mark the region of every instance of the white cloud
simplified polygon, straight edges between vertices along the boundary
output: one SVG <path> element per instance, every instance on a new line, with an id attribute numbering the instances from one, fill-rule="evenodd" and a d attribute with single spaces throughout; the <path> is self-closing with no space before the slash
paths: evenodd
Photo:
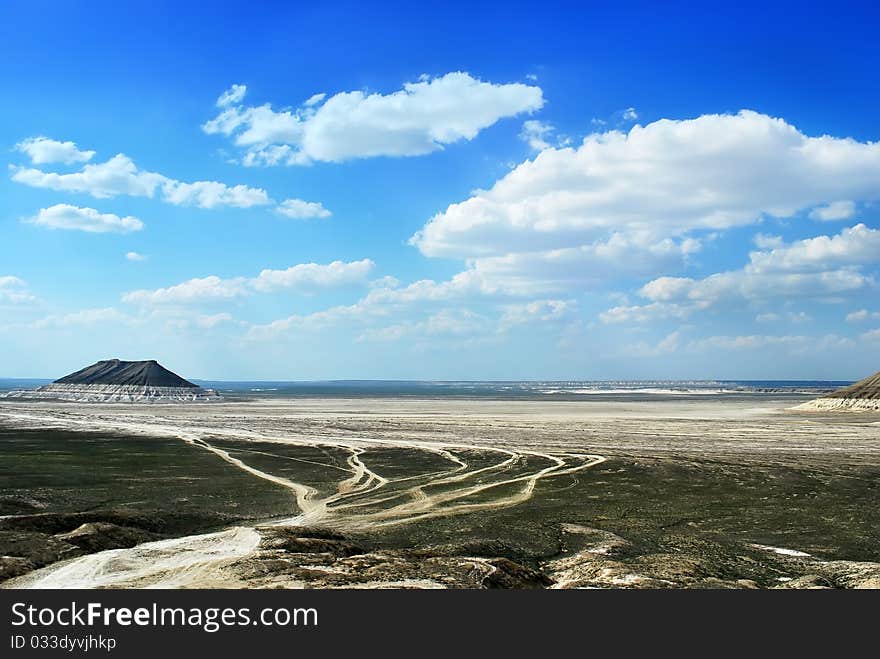
<path id="1" fill-rule="evenodd" d="M 122 195 L 153 198 L 157 192 L 163 201 L 176 205 L 193 205 L 203 208 L 213 208 L 219 206 L 231 206 L 244 208 L 272 203 L 265 190 L 242 185 L 230 186 L 219 182 L 203 181 L 188 183 L 169 178 L 157 173 L 140 170 L 131 159 L 122 153 L 102 163 L 88 164 L 77 172 L 63 174 L 16 166 L 10 166 L 12 180 L 33 187 L 50 189 L 63 192 L 86 193 L 96 198 L 107 198 Z"/>
<path id="2" fill-rule="evenodd" d="M 855 214 L 856 208 L 854 201 L 835 201 L 824 206 L 818 207 L 812 210 L 809 215 L 810 218 L 822 221 L 833 221 L 849 219 Z"/>
<path id="3" fill-rule="evenodd" d="M 673 331 L 655 344 L 651 344 L 643 341 L 633 345 L 627 346 L 627 353 L 638 356 L 652 357 L 675 352 L 682 346 L 682 335 L 680 331 Z"/>
<path id="4" fill-rule="evenodd" d="M 55 328 L 60 328 L 72 326 L 87 326 L 104 323 L 125 323 L 130 321 L 129 317 L 113 307 L 101 308 L 88 309 L 63 315 L 52 315 L 34 322 L 31 326 L 36 329 Z"/>
<path id="5" fill-rule="evenodd" d="M 217 107 L 223 108 L 240 103 L 246 95 L 247 89 L 246 85 L 240 84 L 234 84 L 218 98 L 216 102 Z"/>
<path id="6" fill-rule="evenodd" d="M 238 277 L 224 279 L 214 275 L 189 280 L 173 286 L 151 290 L 137 290 L 126 293 L 123 297 L 124 302 L 145 305 L 184 304 L 208 301 L 227 300 L 251 295 L 256 292 L 265 293 L 280 289 L 296 289 L 305 291 L 364 283 L 375 264 L 369 259 L 352 262 L 337 261 L 324 265 L 312 263 L 295 265 L 285 270 L 264 270 L 255 278 Z"/>
<path id="7" fill-rule="evenodd" d="M 526 120 L 523 124 L 519 137 L 523 141 L 536 151 L 540 151 L 549 147 L 551 145 L 546 141 L 546 137 L 555 130 L 551 124 L 537 120 Z"/>
<path id="8" fill-rule="evenodd" d="M 146 256 L 134 251 L 130 251 L 125 254 L 126 261 L 135 262 L 141 262 L 146 260 L 147 258 Z"/>
<path id="9" fill-rule="evenodd" d="M 639 119 L 639 115 L 635 108 L 631 107 L 622 111 L 621 116 L 622 120 L 627 121 L 635 121 Z"/>
<path id="10" fill-rule="evenodd" d="M 580 272 L 595 277 L 594 252 L 598 246 L 614 243 L 627 246 L 614 256 L 619 265 L 638 261 L 638 252 L 667 240 L 669 252 L 699 231 L 710 232 L 758 222 L 766 216 L 786 218 L 804 210 L 841 199 L 880 199 L 880 144 L 826 136 L 809 138 L 787 122 L 747 110 L 734 115 L 704 115 L 692 120 L 662 120 L 629 130 L 589 135 L 578 148 L 546 148 L 496 182 L 490 190 L 483 190 L 435 215 L 410 241 L 426 256 L 464 259 L 476 270 L 497 258 L 513 265 L 504 276 L 515 277 L 518 263 L 530 263 L 521 276 L 539 281 L 551 254 L 562 249 L 573 255 L 580 249 L 583 255 L 568 265 L 569 279 L 576 279 Z M 668 271 L 671 262 L 660 259 L 654 273 Z M 601 276 L 611 279 L 617 272 L 610 267 Z M 679 263 L 689 252 L 680 248 Z"/>
<path id="11" fill-rule="evenodd" d="M 535 300 L 527 303 L 509 304 L 502 307 L 503 313 L 500 320 L 500 327 L 506 328 L 522 324 L 534 322 L 547 322 L 561 319 L 573 313 L 577 307 L 577 303 L 573 300 L 545 299 L 547 300 Z"/>
<path id="12" fill-rule="evenodd" d="M 775 241 L 773 249 L 750 253 L 750 263 L 740 270 L 717 273 L 701 279 L 663 276 L 646 283 L 638 293 L 651 304 L 616 307 L 600 314 L 602 322 L 649 322 L 654 319 L 668 317 L 685 317 L 696 311 L 734 300 L 762 301 L 795 297 L 821 299 L 862 292 L 877 285 L 872 277 L 859 271 L 861 266 L 880 262 L 880 232 L 861 224 L 842 230 L 837 236 L 820 236 L 786 244 Z M 789 315 L 788 319 L 794 322 L 809 320 L 805 314 L 795 317 Z"/>
<path id="13" fill-rule="evenodd" d="M 24 280 L 12 275 L 0 276 L 0 303 L 11 304 L 22 304 L 34 302 L 37 299 L 30 293 Z"/>
<path id="14" fill-rule="evenodd" d="M 848 348 L 853 346 L 853 340 L 830 334 L 823 336 L 785 335 L 750 335 L 728 336 L 713 336 L 691 342 L 688 346 L 689 349 L 700 351 L 713 349 L 728 350 L 751 350 L 770 347 L 787 349 L 791 352 L 798 353 L 811 352 L 816 350 Z"/>
<path id="15" fill-rule="evenodd" d="M 783 314 L 772 312 L 758 314 L 755 318 L 756 322 L 761 323 L 772 323 L 786 321 L 793 323 L 803 323 L 811 321 L 813 319 L 806 313 L 801 311 L 799 312 L 787 312 Z"/>
<path id="16" fill-rule="evenodd" d="M 178 181 L 166 180 L 162 186 L 162 192 L 163 200 L 171 204 L 179 206 L 195 206 L 207 209 L 224 206 L 242 208 L 272 204 L 265 190 L 242 185 L 228 186 L 220 182 L 208 181 L 200 181 L 192 183 L 186 183 Z"/>
<path id="17" fill-rule="evenodd" d="M 359 91 L 338 93 L 328 98 L 316 94 L 295 110 L 274 110 L 269 104 L 248 107 L 232 103 L 227 104 L 219 115 L 201 126 L 206 133 L 234 137 L 235 144 L 247 150 L 242 162 L 249 165 L 302 164 L 314 161 L 335 162 L 379 156 L 415 156 L 429 153 L 461 140 L 471 140 L 482 130 L 504 118 L 540 109 L 544 102 L 541 88 L 522 84 L 495 84 L 481 81 L 462 71 L 434 78 L 424 77 L 417 82 L 406 83 L 403 89 L 386 95 Z M 232 98 L 228 91 L 221 99 Z"/>
<path id="18" fill-rule="evenodd" d="M 60 163 L 69 164 L 88 161 L 95 155 L 95 151 L 78 149 L 75 143 L 71 141 L 58 141 L 42 136 L 26 138 L 15 146 L 16 150 L 27 155 L 32 164 Z"/>
<path id="19" fill-rule="evenodd" d="M 331 216 L 331 212 L 325 208 L 321 203 L 315 202 L 309 202 L 298 199 L 287 199 L 280 203 L 276 209 L 276 212 L 286 217 L 294 219 L 326 218 Z"/>
<path id="20" fill-rule="evenodd" d="M 405 337 L 442 336 L 458 336 L 469 335 L 484 331 L 487 326 L 487 318 L 467 310 L 444 309 L 422 321 L 416 322 L 406 322 L 384 327 L 367 329 L 358 337 L 358 341 L 374 341 L 382 342 L 395 341 Z"/>
<path id="21" fill-rule="evenodd" d="M 136 290 L 123 295 L 123 301 L 136 304 L 182 304 L 200 301 L 236 298 L 248 294 L 247 282 L 246 278 L 225 279 L 212 275 L 202 278 L 195 278 L 173 286 L 151 290 Z"/>
<path id="22" fill-rule="evenodd" d="M 165 320 L 165 325 L 170 328 L 177 330 L 187 329 L 194 327 L 201 329 L 213 329 L 221 325 L 234 322 L 233 317 L 227 312 L 208 315 L 203 314 L 181 315 L 173 315 Z"/>
<path id="23" fill-rule="evenodd" d="M 259 341 L 270 340 L 287 333 L 299 330 L 313 331 L 333 326 L 343 322 L 361 322 L 368 318 L 375 318 L 387 315 L 388 311 L 382 307 L 361 301 L 352 305 L 344 306 L 339 306 L 305 315 L 296 314 L 264 324 L 251 325 L 246 335 L 246 339 L 252 341 Z"/>
<path id="24" fill-rule="evenodd" d="M 233 318 L 229 313 L 217 313 L 219 314 L 207 315 L 198 315 L 195 322 L 198 326 L 204 328 L 213 328 L 224 323 L 232 322 Z"/>
<path id="25" fill-rule="evenodd" d="M 37 215 L 25 221 L 29 223 L 53 229 L 77 230 L 92 233 L 127 233 L 143 230 L 143 221 L 131 216 L 122 217 L 109 213 L 101 213 L 93 208 L 72 206 L 68 204 L 57 204 L 48 208 L 41 209 Z"/>
<path id="26" fill-rule="evenodd" d="M 619 305 L 599 314 L 599 319 L 605 324 L 622 323 L 646 323 L 669 318 L 680 318 L 688 315 L 690 310 L 675 304 L 667 304 L 660 302 L 654 302 L 644 305 Z"/>
<path id="27" fill-rule="evenodd" d="M 846 315 L 845 320 L 849 323 L 853 323 L 862 322 L 869 319 L 876 319 L 880 318 L 880 312 L 876 311 L 872 312 L 866 309 L 860 309 Z"/>
<path id="28" fill-rule="evenodd" d="M 869 229 L 865 224 L 858 224 L 852 227 L 843 229 L 836 237 L 825 235 L 798 241 L 788 246 L 782 245 L 767 251 L 751 253 L 749 269 L 756 273 L 780 271 L 793 272 L 808 270 L 827 269 L 880 262 L 880 230 Z"/>
<path id="29" fill-rule="evenodd" d="M 880 328 L 876 329 L 873 329 L 861 334 L 860 338 L 864 340 L 873 342 L 876 341 L 880 342 Z"/>
<path id="30" fill-rule="evenodd" d="M 250 281 L 250 285 L 259 292 L 266 292 L 283 288 L 292 288 L 305 289 L 317 287 L 326 288 L 364 283 L 376 265 L 371 259 L 363 259 L 358 261 L 350 262 L 335 261 L 325 265 L 313 263 L 299 264 L 283 270 L 276 270 L 266 269 L 260 272 L 259 276 Z"/>
<path id="31" fill-rule="evenodd" d="M 758 233 L 753 238 L 754 244 L 760 249 L 771 249 L 781 247 L 784 243 L 782 236 L 767 235 L 762 233 Z"/>

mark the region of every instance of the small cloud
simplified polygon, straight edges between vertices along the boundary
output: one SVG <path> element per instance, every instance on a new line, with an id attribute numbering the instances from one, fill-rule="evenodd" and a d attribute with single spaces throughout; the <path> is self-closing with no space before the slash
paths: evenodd
<path id="1" fill-rule="evenodd" d="M 622 111 L 621 116 L 621 120 L 631 122 L 638 120 L 639 115 L 635 108 L 631 107 Z"/>
<path id="2" fill-rule="evenodd" d="M 856 204 L 852 201 L 837 201 L 815 208 L 809 214 L 809 218 L 821 221 L 835 221 L 848 219 L 854 215 L 856 211 Z"/>
<path id="3" fill-rule="evenodd" d="M 68 164 L 88 161 L 95 155 L 95 151 L 78 149 L 75 143 L 71 141 L 59 141 L 43 136 L 38 136 L 26 139 L 16 145 L 15 150 L 26 154 L 33 164 L 59 163 Z"/>
<path id="4" fill-rule="evenodd" d="M 247 90 L 247 86 L 242 84 L 233 84 L 230 88 L 223 92 L 216 102 L 216 106 L 223 108 L 240 103 L 246 95 Z"/>
<path id="5" fill-rule="evenodd" d="M 280 203 L 276 209 L 277 213 L 286 217 L 294 219 L 326 218 L 331 216 L 331 212 L 325 208 L 318 202 L 309 202 L 298 199 L 287 199 Z"/>
<path id="6" fill-rule="evenodd" d="M 782 237 L 758 233 L 753 237 L 753 241 L 756 246 L 761 249 L 775 249 L 783 246 L 784 242 Z"/>
<path id="7" fill-rule="evenodd" d="M 131 216 L 122 217 L 109 213 L 103 214 L 94 209 L 86 207 L 78 207 L 67 204 L 57 204 L 49 208 L 41 209 L 37 215 L 24 221 L 28 223 L 52 229 L 77 230 L 92 233 L 128 233 L 142 230 L 144 225 L 139 219 Z"/>
<path id="8" fill-rule="evenodd" d="M 537 120 L 526 120 L 518 137 L 536 151 L 540 151 L 550 147 L 550 144 L 545 139 L 549 134 L 553 132 L 554 128 L 551 124 Z"/>
<path id="9" fill-rule="evenodd" d="M 133 262 L 141 262 L 146 261 L 147 257 L 137 252 L 131 251 L 126 253 L 125 257 L 128 261 Z"/>
<path id="10" fill-rule="evenodd" d="M 849 323 L 853 323 L 862 322 L 869 319 L 876 319 L 880 318 L 880 312 L 872 312 L 865 309 L 861 309 L 847 314 L 845 320 Z"/>

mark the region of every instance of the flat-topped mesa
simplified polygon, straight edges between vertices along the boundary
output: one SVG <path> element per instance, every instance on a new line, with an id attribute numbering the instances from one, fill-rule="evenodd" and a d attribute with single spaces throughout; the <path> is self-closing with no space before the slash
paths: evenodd
<path id="1" fill-rule="evenodd" d="M 114 359 L 101 361 L 34 390 L 11 392 L 4 397 L 13 398 L 59 400 L 81 402 L 207 402 L 221 400 L 220 396 L 212 390 L 203 388 L 166 369 L 154 360 L 144 361 L 125 361 Z"/>
<path id="2" fill-rule="evenodd" d="M 822 397 L 797 406 L 792 409 L 808 411 L 828 411 L 845 410 L 868 411 L 880 411 L 880 371 L 849 386 L 835 391 Z"/>

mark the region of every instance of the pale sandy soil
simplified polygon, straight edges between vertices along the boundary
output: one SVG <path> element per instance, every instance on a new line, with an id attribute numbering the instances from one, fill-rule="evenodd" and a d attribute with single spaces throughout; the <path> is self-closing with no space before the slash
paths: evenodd
<path id="1" fill-rule="evenodd" d="M 612 457 L 633 456 L 702 460 L 728 460 L 739 465 L 812 465 L 834 470 L 861 463 L 880 464 L 880 414 L 805 414 L 789 409 L 804 399 L 781 396 L 702 397 L 657 400 L 509 401 L 445 399 L 265 399 L 197 405 L 87 405 L 38 402 L 0 403 L 0 423 L 8 426 L 75 429 L 177 438 L 212 453 L 253 476 L 290 490 L 297 503 L 289 518 L 273 522 L 280 526 L 324 526 L 347 532 L 380 529 L 469 513 L 513 508 L 539 495 L 538 482 L 588 471 Z M 239 527 L 217 533 L 168 540 L 86 556 L 39 570 L 6 584 L 21 587 L 166 586 L 255 585 L 223 567 L 257 552 L 259 538 L 252 528 Z M 348 457 L 340 464 L 322 466 L 336 470 L 332 488 L 320 488 L 223 448 L 221 440 L 268 442 L 292 446 L 333 448 Z M 404 473 L 372 460 L 379 449 L 399 452 L 404 461 L 415 452 L 430 458 L 441 466 Z M 592 561 L 604 551 L 586 550 L 563 561 L 565 584 L 577 582 L 584 555 Z M 637 584 L 642 577 L 615 574 L 608 584 L 623 587 Z M 474 565 L 490 574 L 497 568 L 473 557 Z"/>

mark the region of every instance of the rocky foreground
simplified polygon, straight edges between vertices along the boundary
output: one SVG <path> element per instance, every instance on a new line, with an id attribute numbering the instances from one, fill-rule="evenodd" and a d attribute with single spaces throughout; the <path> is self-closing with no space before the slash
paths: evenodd
<path id="1" fill-rule="evenodd" d="M 365 538 L 351 538 L 331 529 L 294 526 L 258 526 L 259 544 L 250 554 L 211 565 L 194 587 L 255 588 L 382 588 L 448 589 L 610 588 L 785 589 L 880 588 L 880 563 L 851 561 L 825 561 L 800 551 L 755 544 L 744 544 L 738 559 L 770 578 L 744 578 L 725 561 L 717 561 L 711 549 L 690 553 L 643 553 L 629 540 L 608 531 L 567 523 L 561 528 L 563 543 L 558 555 L 539 562 L 518 561 L 519 549 L 500 540 L 454 543 L 411 549 L 386 549 Z M 35 516 L 26 527 L 42 528 L 44 532 L 25 531 L 21 519 L 11 524 L 0 520 L 0 542 L 18 555 L 0 557 L 0 580 L 6 580 L 5 587 L 28 587 L 27 580 L 15 579 L 41 566 L 105 550 L 128 548 L 163 536 L 140 528 L 107 522 L 87 522 L 67 532 L 50 533 L 63 522 L 58 516 Z M 110 587 L 134 588 L 161 585 L 175 574 L 153 573 L 146 577 L 113 583 Z"/>

